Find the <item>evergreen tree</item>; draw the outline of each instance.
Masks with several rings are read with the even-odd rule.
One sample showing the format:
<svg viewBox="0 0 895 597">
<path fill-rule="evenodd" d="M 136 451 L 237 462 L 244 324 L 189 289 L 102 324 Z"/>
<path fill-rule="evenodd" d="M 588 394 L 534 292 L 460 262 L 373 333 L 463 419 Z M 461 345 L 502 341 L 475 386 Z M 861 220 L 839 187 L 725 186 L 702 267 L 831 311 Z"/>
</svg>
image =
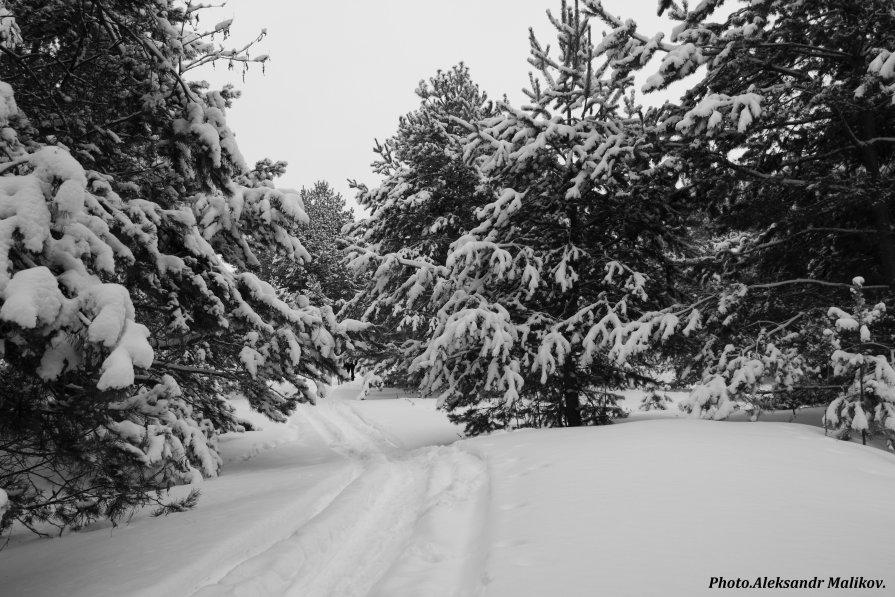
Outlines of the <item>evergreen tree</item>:
<svg viewBox="0 0 895 597">
<path fill-rule="evenodd" d="M 647 79 L 644 91 L 654 91 L 691 76 L 696 79 L 679 102 L 665 105 L 659 118 L 667 158 L 676 162 L 681 173 L 680 185 L 690 196 L 688 212 L 697 224 L 693 238 L 701 256 L 681 263 L 689 268 L 685 283 L 697 296 L 644 318 L 644 324 L 666 314 L 687 317 L 700 332 L 685 343 L 697 376 L 702 375 L 690 405 L 709 417 L 724 418 L 744 400 L 760 408 L 788 401 L 815 403 L 827 401 L 838 393 L 823 334 L 828 308 L 845 300 L 857 274 L 868 280 L 862 291 L 889 302 L 895 267 L 895 239 L 892 227 L 893 96 L 895 76 L 893 18 L 890 3 L 882 0 L 863 3 L 834 0 L 811 2 L 762 1 L 735 6 L 723 0 L 704 1 L 695 8 L 664 1 L 659 4 L 677 24 L 668 40 L 640 35 L 632 21 L 624 21 L 608 13 L 597 0 L 585 0 L 586 9 L 612 27 L 613 51 L 608 58 L 616 77 L 628 77 L 655 53 L 664 54 L 657 72 Z"/>
<path fill-rule="evenodd" d="M 626 322 L 638 313 L 660 304 L 670 291 L 665 281 L 674 277 L 670 253 L 683 250 L 680 223 L 673 210 L 675 174 L 650 139 L 652 115 L 639 110 L 630 94 L 630 80 L 608 77 L 604 57 L 608 45 L 592 43 L 589 18 L 577 6 L 563 3 L 559 17 L 549 16 L 559 36 L 556 56 L 531 34 L 531 63 L 537 71 L 527 92 L 531 103 L 520 110 L 503 101 L 497 116 L 468 124 L 466 156 L 476 155 L 487 186 L 496 190 L 491 201 L 477 211 L 478 224 L 453 243 L 443 268 L 421 268 L 413 284 L 431 288 L 430 308 L 437 314 L 425 352 L 414 360 L 414 368 L 424 372 L 423 387 L 440 393 L 455 420 L 466 422 L 469 433 L 511 425 L 576 425 L 608 422 L 619 413 L 608 390 L 646 379 L 634 361 L 618 364 L 663 329 L 622 337 Z"/>
<path fill-rule="evenodd" d="M 380 157 L 374 165 L 376 173 L 383 177 L 379 187 L 372 189 L 358 184 L 358 203 L 370 211 L 370 217 L 357 223 L 351 230 L 354 244 L 351 250 L 355 271 L 376 273 L 347 306 L 344 312 L 361 315 L 378 326 L 367 349 L 368 366 L 392 384 L 414 386 L 409 370 L 410 362 L 423 350 L 433 314 L 422 294 L 428 293 L 431 276 L 417 284 L 416 276 L 443 266 L 452 242 L 476 224 L 475 211 L 491 199 L 474 164 L 477 155 L 465 155 L 463 141 L 467 132 L 460 122 L 476 122 L 494 114 L 492 104 L 472 80 L 468 68 L 462 63 L 447 71 L 440 71 L 427 82 L 422 80 L 416 92 L 420 99 L 420 108 L 400 118 L 397 134 L 374 149 Z"/>
<path fill-rule="evenodd" d="M 321 300 L 341 305 L 355 295 L 358 288 L 358 283 L 348 268 L 343 251 L 347 245 L 347 241 L 343 236 L 342 230 L 354 222 L 353 213 L 347 209 L 344 198 L 324 181 L 319 181 L 310 189 L 301 189 L 301 196 L 309 217 L 310 224 L 301 228 L 299 235 L 302 243 L 315 258 L 309 264 L 298 266 L 304 269 L 305 288 L 315 288 L 315 293 L 304 291 L 309 294 L 318 294 Z"/>
<path fill-rule="evenodd" d="M 5 3 L 0 34 L 0 438 L 0 497 L 9 497 L 0 528 L 17 519 L 27 525 L 43 520 L 60 526 L 79 525 L 101 516 L 116 520 L 136 505 L 166 501 L 162 489 L 218 473 L 217 434 L 243 428 L 222 396 L 237 390 L 245 395 L 253 407 L 278 421 L 315 393 L 309 384 L 335 370 L 334 356 L 349 339 L 329 308 L 314 306 L 302 295 L 287 303 L 260 277 L 259 250 L 273 247 L 293 259 L 310 259 L 293 230 L 308 218 L 299 195 L 275 189 L 270 181 L 250 177 L 223 114 L 237 94 L 228 88 L 217 92 L 185 78 L 192 67 L 218 60 L 234 63 L 263 62 L 265 57 L 249 58 L 248 47 L 225 49 L 213 41 L 226 33 L 229 21 L 206 31 L 197 28 L 201 6 L 166 0 L 68 2 L 64 1 L 10 0 Z M 301 390 L 293 397 L 271 391 L 270 381 L 291 381 Z"/>
<path fill-rule="evenodd" d="M 844 379 L 845 390 L 828 405 L 824 419 L 825 427 L 833 430 L 841 439 L 848 439 L 852 431 L 860 431 L 864 444 L 869 434 L 878 433 L 884 436 L 889 449 L 895 451 L 895 370 L 889 360 L 895 347 L 891 344 L 880 343 L 876 338 L 882 335 L 892 338 L 892 319 L 886 316 L 886 306 L 882 302 L 872 306 L 866 304 L 863 294 L 863 279 L 857 276 L 853 281 L 853 306 L 848 312 L 832 306 L 827 313 L 835 325 L 824 332 L 831 340 L 833 374 Z"/>
<path fill-rule="evenodd" d="M 311 189 L 302 188 L 299 194 L 309 221 L 297 225 L 293 231 L 309 254 L 314 255 L 314 259 L 306 262 L 296 261 L 271 250 L 262 261 L 264 275 L 286 296 L 304 295 L 312 298 L 315 303 L 338 307 L 356 294 L 358 284 L 347 266 L 344 252 L 347 242 L 341 230 L 354 221 L 353 213 L 346 208 L 345 199 L 324 181 L 317 181 Z M 285 173 L 287 163 L 262 160 L 256 164 L 249 176 L 253 179 L 264 180 L 273 180 Z"/>
</svg>

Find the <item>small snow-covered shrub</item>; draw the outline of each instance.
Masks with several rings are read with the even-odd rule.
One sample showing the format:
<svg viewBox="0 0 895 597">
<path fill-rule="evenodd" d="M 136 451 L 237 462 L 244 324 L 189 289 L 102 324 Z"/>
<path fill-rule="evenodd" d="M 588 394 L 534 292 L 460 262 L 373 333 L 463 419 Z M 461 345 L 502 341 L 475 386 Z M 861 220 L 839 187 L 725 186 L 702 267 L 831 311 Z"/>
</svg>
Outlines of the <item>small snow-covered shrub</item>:
<svg viewBox="0 0 895 597">
<path fill-rule="evenodd" d="M 884 327 L 890 317 L 883 302 L 871 306 L 866 303 L 862 289 L 863 278 L 854 278 L 852 293 L 854 300 L 852 308 L 847 311 L 836 307 L 829 308 L 828 316 L 834 324 L 826 331 L 833 349 L 831 360 L 835 375 L 844 378 L 847 385 L 844 391 L 828 405 L 824 419 L 825 428 L 832 431 L 837 437 L 848 439 L 852 432 L 860 432 L 864 443 L 868 435 L 883 434 L 886 438 L 888 449 L 895 451 L 895 372 L 890 361 L 892 347 L 878 341 L 872 330 Z"/>
<path fill-rule="evenodd" d="M 658 410 L 667 410 L 668 404 L 672 402 L 672 400 L 668 395 L 653 391 L 643 397 L 639 408 L 643 411 Z"/>
<path fill-rule="evenodd" d="M 614 420 L 628 417 L 630 413 L 618 404 L 623 398 L 622 395 L 606 391 L 588 393 L 582 405 L 582 417 L 584 424 L 593 425 L 605 425 L 613 423 Z"/>
<path fill-rule="evenodd" d="M 712 365 L 707 367 L 701 381 L 694 386 L 688 399 L 681 403 L 681 408 L 687 412 L 697 413 L 700 417 L 718 420 L 724 420 L 747 403 L 750 407 L 751 419 L 756 420 L 763 409 L 771 406 L 775 392 L 792 393 L 796 384 L 804 379 L 808 365 L 798 343 L 799 334 L 778 326 L 771 329 L 761 328 L 755 341 L 744 346 L 727 345 Z"/>
</svg>

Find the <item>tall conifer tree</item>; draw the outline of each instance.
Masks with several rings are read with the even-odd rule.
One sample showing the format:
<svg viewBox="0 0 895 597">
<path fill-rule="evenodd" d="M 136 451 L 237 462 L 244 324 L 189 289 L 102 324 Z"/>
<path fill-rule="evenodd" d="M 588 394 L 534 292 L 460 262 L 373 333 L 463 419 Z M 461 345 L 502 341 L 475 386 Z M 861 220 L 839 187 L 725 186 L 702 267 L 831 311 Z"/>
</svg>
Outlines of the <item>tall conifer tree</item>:
<svg viewBox="0 0 895 597">
<path fill-rule="evenodd" d="M 11 499 L 0 528 L 16 519 L 28 525 L 40 520 L 76 526 L 101 516 L 116 520 L 133 507 L 164 498 L 154 491 L 216 475 L 221 465 L 216 443 L 219 432 L 243 428 L 223 396 L 240 391 L 254 408 L 279 421 L 314 393 L 313 383 L 335 369 L 334 355 L 348 339 L 328 307 L 315 307 L 303 296 L 285 302 L 271 285 L 259 278 L 258 251 L 273 248 L 293 260 L 311 259 L 294 232 L 307 218 L 299 195 L 275 189 L 270 181 L 250 177 L 224 114 L 237 95 L 230 87 L 216 92 L 187 79 L 193 68 L 218 60 L 233 64 L 264 63 L 265 56 L 249 57 L 250 45 L 230 49 L 218 44 L 230 25 L 228 20 L 205 30 L 198 27 L 202 6 L 175 0 L 95 1 L 86 2 L 13 0 L 0 3 L 0 273 L 0 491 Z M 290 381 L 300 389 L 296 395 L 282 396 L 270 388 L 270 381 Z"/>
</svg>

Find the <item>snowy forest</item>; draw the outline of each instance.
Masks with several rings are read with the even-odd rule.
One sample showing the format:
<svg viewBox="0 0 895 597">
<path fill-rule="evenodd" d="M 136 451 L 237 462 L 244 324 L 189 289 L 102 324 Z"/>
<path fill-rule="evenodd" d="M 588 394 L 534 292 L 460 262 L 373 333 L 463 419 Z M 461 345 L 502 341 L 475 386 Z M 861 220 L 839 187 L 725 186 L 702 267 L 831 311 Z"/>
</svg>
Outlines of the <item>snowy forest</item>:
<svg viewBox="0 0 895 597">
<path fill-rule="evenodd" d="M 251 432 L 259 425 L 233 408 L 234 395 L 274 424 L 320 407 L 332 385 L 356 366 L 365 392 L 394 387 L 434 401 L 466 438 L 507 430 L 610 425 L 627 416 L 621 393 L 639 388 L 648 407 L 665 408 L 665 393 L 686 392 L 679 408 L 696 418 L 723 420 L 738 412 L 760 422 L 763 412 L 820 408 L 824 435 L 895 449 L 895 180 L 895 5 L 889 0 L 704 0 L 695 7 L 675 0 L 657 2 L 669 31 L 648 31 L 595 0 L 562 0 L 549 7 L 550 39 L 530 34 L 525 104 L 493 98 L 474 81 L 467 63 L 419 74 L 418 107 L 400 118 L 393 136 L 375 143 L 377 186 L 354 182 L 358 213 L 326 181 L 295 191 L 277 183 L 289 166 L 277 156 L 247 164 L 226 119 L 243 69 L 265 69 L 264 32 L 246 41 L 229 36 L 231 22 L 209 23 L 205 5 L 183 0 L 0 0 L 0 531 L 49 534 L 105 520 L 117 524 L 145 506 L 162 516 L 202 507 L 198 481 L 226 473 L 220 437 Z M 235 85 L 216 89 L 203 81 L 203 68 L 231 68 Z"/>
<path fill-rule="evenodd" d="M 745 404 L 753 410 L 827 404 L 826 423 L 835 434 L 893 434 L 892 320 L 885 310 L 895 272 L 895 244 L 890 213 L 895 59 L 886 30 L 894 13 L 891 4 L 753 2 L 715 23 L 709 19 L 725 2 L 707 0 L 691 11 L 666 1 L 660 7 L 676 25 L 669 37 L 642 34 L 633 22 L 607 12 L 599 1 L 566 2 L 550 17 L 557 36 L 552 47 L 531 36 L 529 104 L 521 106 L 489 101 L 462 64 L 419 85 L 420 108 L 402 118 L 395 136 L 378 146 L 380 187 L 359 189 L 359 201 L 372 215 L 347 228 L 351 271 L 369 272 L 369 280 L 341 311 L 373 325 L 359 354 L 383 381 L 417 386 L 438 396 L 451 416 L 473 434 L 509 427 L 574 426 L 609 423 L 617 414 L 612 391 L 634 385 L 692 387 L 689 410 L 720 420 Z M 646 108 L 640 99 L 683 79 L 688 86 L 680 100 Z M 661 58 L 639 86 L 635 81 L 657 55 Z"/>
</svg>

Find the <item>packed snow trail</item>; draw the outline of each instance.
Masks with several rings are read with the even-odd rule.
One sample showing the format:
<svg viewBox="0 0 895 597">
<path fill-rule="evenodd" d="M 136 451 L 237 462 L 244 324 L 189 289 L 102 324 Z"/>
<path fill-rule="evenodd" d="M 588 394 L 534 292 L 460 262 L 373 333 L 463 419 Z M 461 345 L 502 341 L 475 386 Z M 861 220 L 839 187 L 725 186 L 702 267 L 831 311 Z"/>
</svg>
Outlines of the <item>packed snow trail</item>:
<svg viewBox="0 0 895 597">
<path fill-rule="evenodd" d="M 332 400 L 320 400 L 316 406 L 305 409 L 305 419 L 327 445 L 349 457 L 361 458 L 369 456 L 401 453 L 401 448 L 382 431 L 363 420 L 347 402 L 337 398 Z"/>
<path fill-rule="evenodd" d="M 458 596 L 470 594 L 478 588 L 468 580 L 482 576 L 474 567 L 482 565 L 476 550 L 486 517 L 488 482 L 483 460 L 455 446 L 421 448 L 409 452 L 375 426 L 366 422 L 349 403 L 338 398 L 320 401 L 316 407 L 302 407 L 301 421 L 354 467 L 355 478 L 318 507 L 314 515 L 285 538 L 233 567 L 217 580 L 193 593 L 193 597 L 231 596 L 338 597 Z"/>
</svg>

